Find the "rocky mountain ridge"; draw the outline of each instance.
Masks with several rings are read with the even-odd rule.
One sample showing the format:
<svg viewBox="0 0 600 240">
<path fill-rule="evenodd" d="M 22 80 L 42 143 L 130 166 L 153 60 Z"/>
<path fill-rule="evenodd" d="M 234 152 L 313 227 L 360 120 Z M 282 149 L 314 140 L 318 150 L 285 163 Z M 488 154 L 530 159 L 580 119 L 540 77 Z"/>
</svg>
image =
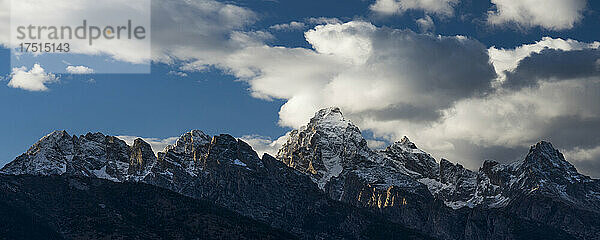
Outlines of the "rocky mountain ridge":
<svg viewBox="0 0 600 240">
<path fill-rule="evenodd" d="M 65 131 L 56 131 L 43 138 L 25 153 L 1 169 L 4 174 L 17 175 L 71 176 L 107 179 L 114 182 L 140 182 L 160 187 L 189 197 L 212 202 L 258 221 L 269 223 L 271 227 L 282 229 L 304 239 L 372 239 L 385 234 L 392 236 L 407 236 L 413 239 L 430 239 L 427 236 L 387 220 L 368 211 L 355 208 L 327 198 L 308 177 L 286 166 L 281 162 L 268 155 L 259 158 L 249 145 L 242 141 L 225 134 L 211 137 L 198 130 L 194 130 L 185 134 L 174 144 L 155 156 L 148 144 L 139 139 L 131 146 L 116 138 L 98 133 L 92 133 L 77 137 L 68 135 Z M 388 229 L 383 232 L 375 231 L 380 228 Z"/>
<path fill-rule="evenodd" d="M 518 191 L 525 193 L 537 190 L 541 187 L 558 195 L 566 197 L 560 189 L 569 184 L 592 182 L 596 181 L 577 172 L 574 166 L 564 159 L 563 155 L 548 142 L 542 141 L 532 146 L 526 158 L 522 161 L 509 164 L 502 164 L 487 160 L 477 173 L 442 158 L 439 163 L 427 153 L 421 150 L 406 137 L 379 152 L 369 149 L 359 129 L 349 121 L 344 118 L 339 108 L 329 108 L 319 111 L 306 127 L 291 132 L 289 140 L 283 145 L 277 157 L 287 165 L 310 176 L 323 190 L 328 183 L 340 178 L 347 172 L 355 173 L 366 181 L 384 188 L 401 185 L 420 185 L 412 182 L 394 183 L 399 179 L 409 178 L 428 187 L 431 194 L 444 201 L 450 207 L 454 208 L 482 206 L 491 208 L 506 206 L 510 196 L 509 192 Z M 394 174 L 403 176 L 398 178 Z"/>
<path fill-rule="evenodd" d="M 358 127 L 344 117 L 339 108 L 329 108 L 318 111 L 307 125 L 290 133 L 290 137 L 275 158 L 266 154 L 260 158 L 247 143 L 227 135 L 210 136 L 198 130 L 185 133 L 176 142 L 155 156 L 149 144 L 138 138 L 130 147 L 120 139 L 98 133 L 91 133 L 81 136 L 71 136 L 63 131 L 54 132 L 43 138 L 26 152 L 1 169 L 4 174 L 19 175 L 61 175 L 107 179 L 116 182 L 141 182 L 167 189 L 194 198 L 210 201 L 241 214 L 309 239 L 332 238 L 366 238 L 363 233 L 386 221 L 411 228 L 440 239 L 486 239 L 493 238 L 514 239 L 533 232 L 538 234 L 553 233 L 557 236 L 571 236 L 575 238 L 598 239 L 600 231 L 600 189 L 598 181 L 581 174 L 548 142 L 540 142 L 533 146 L 524 161 L 507 164 L 488 161 L 476 172 L 442 159 L 438 162 L 406 137 L 383 150 L 376 151 L 369 148 Z M 396 227 L 402 232 L 426 238 L 405 228 Z M 535 226 L 524 230 L 518 227 L 522 225 Z"/>
<path fill-rule="evenodd" d="M 417 228 L 432 221 L 432 216 L 437 216 L 437 212 L 427 212 L 436 201 L 442 201 L 446 206 L 456 210 L 463 208 L 480 209 L 510 209 L 524 199 L 541 196 L 549 198 L 560 203 L 559 205 L 584 209 L 594 215 L 599 216 L 600 199 L 598 195 L 600 182 L 578 173 L 574 166 L 565 160 L 563 155 L 548 142 L 542 141 L 532 146 L 526 158 L 522 161 L 506 164 L 487 160 L 477 173 L 442 158 L 439 163 L 428 154 L 421 150 L 406 137 L 383 150 L 377 152 L 369 149 L 359 129 L 344 117 L 339 108 L 328 108 L 320 111 L 311 119 L 308 125 L 290 133 L 290 137 L 278 153 L 278 158 L 289 166 L 310 176 L 330 197 L 356 206 L 378 208 L 390 213 L 391 218 L 409 226 Z M 575 226 L 557 224 L 554 226 L 574 232 L 583 225 Z M 557 216 L 565 221 L 585 221 L 575 216 Z M 600 228 L 599 223 L 588 227 L 597 232 Z M 526 216 L 544 222 L 540 216 Z M 324 179 L 320 176 L 333 176 Z M 441 236 L 453 238 L 458 236 Z M 339 166 L 334 169 L 328 166 Z"/>
</svg>

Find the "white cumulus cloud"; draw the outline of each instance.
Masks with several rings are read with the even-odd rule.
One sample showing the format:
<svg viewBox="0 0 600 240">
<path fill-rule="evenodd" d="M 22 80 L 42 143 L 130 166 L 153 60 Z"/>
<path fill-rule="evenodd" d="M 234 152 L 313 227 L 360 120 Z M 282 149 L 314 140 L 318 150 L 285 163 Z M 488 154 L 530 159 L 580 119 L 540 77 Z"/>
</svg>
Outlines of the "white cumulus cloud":
<svg viewBox="0 0 600 240">
<path fill-rule="evenodd" d="M 436 14 L 442 16 L 452 16 L 454 13 L 454 8 L 461 0 L 376 0 L 376 2 L 370 6 L 370 9 L 376 13 L 384 15 L 388 15 L 401 14 L 409 10 L 421 10 L 427 13 Z"/>
<path fill-rule="evenodd" d="M 29 71 L 26 67 L 14 68 L 12 69 L 11 78 L 7 86 L 14 88 L 18 88 L 29 91 L 47 91 L 48 89 L 46 85 L 50 83 L 58 82 L 58 78 L 54 74 L 48 73 L 38 64 L 35 64 Z"/>
<path fill-rule="evenodd" d="M 167 146 L 175 144 L 179 137 L 170 137 L 162 139 L 163 138 L 149 138 L 133 136 L 115 136 L 118 138 L 124 141 L 129 145 L 133 145 L 134 141 L 139 138 L 140 138 L 149 144 L 150 144 L 155 154 L 159 152 L 162 152 Z"/>
<path fill-rule="evenodd" d="M 259 46 L 243 49 L 225 58 L 222 65 L 239 78 L 248 81 L 252 93 L 255 97 L 286 99 L 287 103 L 280 110 L 280 123 L 285 126 L 298 127 L 306 123 L 317 109 L 334 105 L 342 108 L 348 114 L 372 115 L 383 119 L 398 118 L 414 120 L 436 120 L 439 116 L 439 111 L 447 108 L 460 99 L 484 93 L 490 89 L 490 83 L 497 76 L 489 62 L 486 48 L 479 42 L 460 36 L 437 36 L 418 34 L 409 30 L 399 30 L 376 27 L 368 22 L 360 21 L 353 21 L 348 23 L 321 25 L 305 33 L 306 38 L 314 49 Z M 465 64 L 456 65 L 457 61 Z"/>
<path fill-rule="evenodd" d="M 517 0 L 491 0 L 496 9 L 488 13 L 488 23 L 498 25 L 510 23 L 514 23 L 521 27 L 529 28 L 538 26 L 546 29 L 555 30 L 563 30 L 572 28 L 576 23 L 582 19 L 584 10 L 587 4 L 587 0 Z"/>
<path fill-rule="evenodd" d="M 302 30 L 307 27 L 306 26 L 303 22 L 291 21 L 293 22 L 282 24 L 277 24 L 270 27 L 268 28 L 270 29 L 278 31 L 291 31 Z"/>
<path fill-rule="evenodd" d="M 375 140 L 371 139 L 367 139 L 367 143 L 370 148 L 373 149 L 382 149 L 386 147 L 387 147 L 388 143 L 384 141 Z"/>
<path fill-rule="evenodd" d="M 600 42 L 585 43 L 570 39 L 564 40 L 560 38 L 543 37 L 541 40 L 531 44 L 524 44 L 513 49 L 499 49 L 493 46 L 489 48 L 489 54 L 494 67 L 496 71 L 502 78 L 503 81 L 505 76 L 505 71 L 512 71 L 517 67 L 520 61 L 534 53 L 538 53 L 545 49 L 555 49 L 568 51 L 575 50 L 579 50 L 589 48 L 600 48 Z"/>
<path fill-rule="evenodd" d="M 116 60 L 134 63 L 145 63 L 152 60 L 160 62 L 169 63 L 194 59 L 200 64 L 214 64 L 213 60 L 242 47 L 256 37 L 260 38 L 259 34 L 247 34 L 242 31 L 257 19 L 256 13 L 248 9 L 231 4 L 210 0 L 182 1 L 158 0 L 152 0 L 152 9 L 148 10 L 136 5 L 136 0 L 130 3 L 118 0 L 111 0 L 100 9 L 94 1 L 63 0 L 59 1 L 37 1 L 33 4 L 29 1 L 21 3 L 31 5 L 36 7 L 21 7 L 12 9 L 12 20 L 16 22 L 51 22 L 58 25 L 72 25 L 81 24 L 83 20 L 91 17 L 100 16 L 104 19 L 121 19 L 123 15 L 145 16 L 150 14 L 152 27 L 151 32 L 152 48 L 149 52 L 147 41 L 122 41 L 117 44 L 113 41 L 98 39 L 92 46 L 88 46 L 86 41 L 77 41 L 73 43 L 77 45 L 71 47 L 73 53 L 92 55 L 107 55 Z M 0 44 L 12 48 L 9 36 L 11 15 L 10 0 L 0 0 Z M 57 17 L 49 13 L 61 12 L 61 17 Z M 111 7 L 110 1 L 116 2 L 115 7 Z M 76 44 L 86 44 L 84 48 Z M 129 8 L 121 9 L 125 5 Z M 123 24 L 119 22 L 114 24 Z"/>
<path fill-rule="evenodd" d="M 239 138 L 249 144 L 257 153 L 261 157 L 265 153 L 275 156 L 282 145 L 286 142 L 288 138 L 288 134 L 287 134 L 274 140 L 268 137 L 257 135 L 246 135 Z M 133 144 L 135 140 L 139 138 L 150 144 L 155 154 L 164 151 L 165 148 L 170 145 L 174 145 L 180 137 L 156 138 L 141 137 L 135 136 L 121 135 L 123 136 L 115 136 L 124 141 L 129 145 Z"/>
<path fill-rule="evenodd" d="M 421 32 L 429 32 L 434 30 L 435 29 L 435 25 L 432 18 L 428 15 L 425 16 L 425 17 L 417 19 L 416 22 Z"/>
<path fill-rule="evenodd" d="M 67 72 L 71 74 L 90 74 L 94 73 L 94 70 L 91 68 L 84 66 L 68 66 L 66 69 Z"/>
<path fill-rule="evenodd" d="M 247 143 L 258 153 L 259 157 L 266 153 L 272 156 L 277 156 L 278 151 L 287 140 L 289 135 L 287 134 L 282 136 L 277 139 L 273 140 L 271 138 L 258 135 L 246 135 L 239 138 Z"/>
<path fill-rule="evenodd" d="M 312 17 L 306 20 L 306 22 L 310 24 L 322 25 L 325 24 L 339 24 L 343 22 L 337 18 L 318 17 Z"/>
</svg>

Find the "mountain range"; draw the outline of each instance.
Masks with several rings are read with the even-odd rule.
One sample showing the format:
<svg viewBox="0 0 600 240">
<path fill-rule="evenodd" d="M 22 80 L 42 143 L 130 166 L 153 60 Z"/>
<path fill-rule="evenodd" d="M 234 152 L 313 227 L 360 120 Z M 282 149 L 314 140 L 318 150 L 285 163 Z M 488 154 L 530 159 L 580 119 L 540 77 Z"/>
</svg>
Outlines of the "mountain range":
<svg viewBox="0 0 600 240">
<path fill-rule="evenodd" d="M 141 139 L 136 139 L 131 146 L 116 137 L 93 133 L 74 137 L 63 131 L 56 131 L 42 138 L 28 150 L 0 170 L 0 207 L 10 214 L 3 216 L 0 222 L 10 227 L 0 231 L 0 237 L 15 239 L 31 239 L 37 236 L 53 236 L 59 239 L 99 238 L 109 236 L 114 238 L 187 239 L 197 238 L 300 239 L 600 239 L 600 182 L 578 172 L 550 142 L 541 141 L 532 146 L 524 160 L 506 164 L 486 160 L 477 172 L 444 159 L 436 160 L 406 137 L 382 150 L 371 149 L 357 126 L 344 117 L 340 109 L 334 107 L 319 110 L 307 125 L 291 132 L 286 142 L 275 156 L 267 154 L 260 156 L 245 142 L 226 134 L 210 136 L 197 129 L 184 134 L 172 145 L 155 155 L 150 145 Z M 87 225 L 80 218 L 88 219 L 96 224 Z"/>
</svg>

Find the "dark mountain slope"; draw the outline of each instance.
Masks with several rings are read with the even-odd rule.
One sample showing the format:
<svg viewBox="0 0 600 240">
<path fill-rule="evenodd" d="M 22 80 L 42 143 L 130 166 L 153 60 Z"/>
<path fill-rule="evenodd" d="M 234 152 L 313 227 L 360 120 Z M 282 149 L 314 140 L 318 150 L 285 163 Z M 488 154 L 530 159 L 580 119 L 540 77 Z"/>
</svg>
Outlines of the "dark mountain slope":
<svg viewBox="0 0 600 240">
<path fill-rule="evenodd" d="M 266 224 L 255 221 L 208 202 L 189 198 L 167 190 L 145 184 L 133 183 L 116 183 L 105 180 L 79 177 L 61 176 L 0 176 L 0 208 L 2 212 L 0 219 L 0 239 L 295 239 L 295 237 L 281 230 L 271 228 Z"/>
</svg>

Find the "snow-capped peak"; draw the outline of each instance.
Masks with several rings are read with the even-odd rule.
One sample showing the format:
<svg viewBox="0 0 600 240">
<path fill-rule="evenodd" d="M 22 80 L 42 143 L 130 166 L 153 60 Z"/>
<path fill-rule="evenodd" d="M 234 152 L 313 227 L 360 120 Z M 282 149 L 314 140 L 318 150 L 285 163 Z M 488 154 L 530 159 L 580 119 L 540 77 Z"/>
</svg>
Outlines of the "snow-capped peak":
<svg viewBox="0 0 600 240">
<path fill-rule="evenodd" d="M 574 183 L 574 182 L 589 181 L 589 177 L 580 174 L 572 164 L 565 160 L 564 156 L 559 150 L 555 149 L 551 143 L 545 141 L 541 141 L 531 147 L 527 156 L 520 166 L 521 170 L 530 172 L 530 174 L 535 173 L 539 181 L 549 181 L 557 184 Z"/>
<path fill-rule="evenodd" d="M 551 143 L 545 141 L 541 141 L 531 147 L 528 155 L 525 160 L 524 165 L 541 164 L 550 165 L 553 167 L 576 171 L 574 167 L 570 163 L 565 160 L 563 155 L 556 149 L 555 149 Z"/>
<path fill-rule="evenodd" d="M 73 158 L 73 138 L 64 130 L 62 131 L 55 131 L 43 137 L 37 142 L 25 153 L 16 158 L 15 160 L 7 164 L 2 168 L 2 172 L 15 175 L 24 174 L 57 175 L 65 173 L 67 170 L 67 161 Z"/>
<path fill-rule="evenodd" d="M 396 142 L 387 148 L 382 153 L 386 155 L 389 158 L 411 171 L 418 173 L 421 177 L 425 177 L 434 178 L 438 171 L 439 167 L 435 159 L 425 152 L 419 149 L 414 143 L 410 141 L 408 137 L 404 136 L 400 141 Z"/>
<path fill-rule="evenodd" d="M 125 142 L 117 138 L 104 135 L 100 133 L 90 133 L 77 137 L 72 137 L 65 131 L 55 131 L 41 139 L 26 152 L 7 165 L 3 169 L 4 172 L 10 174 L 55 175 L 68 174 L 92 177 L 106 178 L 115 181 L 122 181 L 126 178 L 130 160 L 129 157 L 131 149 Z"/>
<path fill-rule="evenodd" d="M 428 154 L 420 149 L 412 142 L 411 142 L 407 136 L 404 136 L 401 140 L 396 142 L 389 147 L 389 148 L 394 149 L 399 149 L 404 152 L 418 154 L 424 154 L 428 155 Z"/>
<path fill-rule="evenodd" d="M 54 131 L 51 133 L 43 137 L 30 148 L 28 152 L 39 150 L 39 148 L 51 147 L 59 145 L 60 142 L 71 141 L 72 137 L 64 130 L 60 130 L 62 131 Z"/>
<path fill-rule="evenodd" d="M 54 141 L 61 138 L 65 137 L 69 137 L 70 139 L 70 135 L 69 135 L 66 130 L 57 130 L 43 137 L 39 140 L 39 142 L 50 141 Z"/>
<path fill-rule="evenodd" d="M 410 140 L 407 136 L 405 136 L 398 142 L 397 142 L 398 144 L 409 147 L 410 148 L 415 149 L 417 148 L 415 144 L 412 142 Z"/>
<path fill-rule="evenodd" d="M 340 108 L 338 107 L 330 107 L 319 110 L 315 115 L 314 118 L 316 118 L 320 119 L 333 117 L 336 118 L 343 118 L 343 113 L 342 113 Z"/>
<path fill-rule="evenodd" d="M 329 107 L 331 108 L 320 109 L 310 121 L 307 127 L 317 127 L 330 129 L 331 128 L 344 128 L 348 126 L 351 122 L 345 119 L 339 107 Z"/>
<path fill-rule="evenodd" d="M 336 107 L 330 107 L 318 111 L 310 121 L 309 124 L 297 130 L 292 131 L 288 140 L 279 151 L 278 158 L 287 165 L 296 169 L 301 172 L 309 174 L 322 190 L 331 178 L 339 176 L 344 169 L 355 167 L 358 161 L 364 160 L 370 158 L 374 153 L 368 148 L 366 140 L 363 137 L 359 128 L 344 118 L 340 109 Z"/>
</svg>

